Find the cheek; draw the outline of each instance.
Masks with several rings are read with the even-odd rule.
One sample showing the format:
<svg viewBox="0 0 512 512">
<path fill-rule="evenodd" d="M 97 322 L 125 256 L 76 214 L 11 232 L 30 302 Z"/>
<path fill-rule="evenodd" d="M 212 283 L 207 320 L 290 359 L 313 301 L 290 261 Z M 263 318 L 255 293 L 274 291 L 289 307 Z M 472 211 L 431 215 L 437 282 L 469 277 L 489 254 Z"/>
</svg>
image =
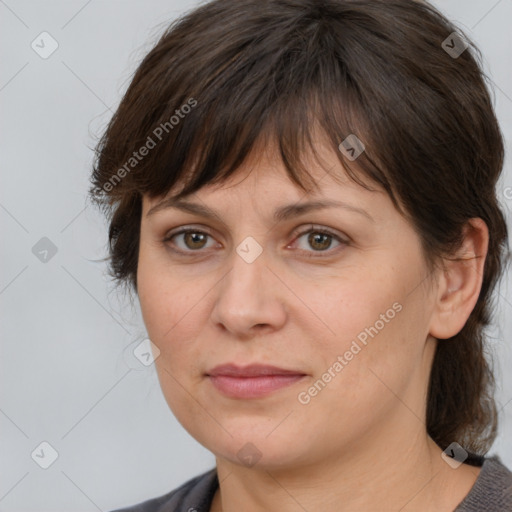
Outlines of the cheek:
<svg viewBox="0 0 512 512">
<path fill-rule="evenodd" d="M 169 269 L 162 255 L 163 251 L 142 239 L 138 258 L 137 281 L 138 296 L 144 321 L 150 337 L 154 342 L 162 342 L 166 335 L 171 333 L 174 327 L 185 314 L 184 310 L 191 299 L 187 294 L 189 289 L 180 282 L 179 274 Z"/>
<path fill-rule="evenodd" d="M 196 279 L 192 281 L 185 278 L 173 269 L 169 269 L 166 262 L 141 246 L 137 279 L 139 301 L 148 336 L 160 351 L 157 367 L 162 379 L 164 368 L 182 381 L 185 375 L 195 375 L 194 368 L 201 359 L 201 348 L 198 343 L 202 327 L 207 320 L 206 313 L 207 292 L 212 285 L 208 279 Z M 166 380 L 165 388 L 174 387 L 176 383 L 172 378 Z"/>
<path fill-rule="evenodd" d="M 315 321 L 319 326 L 323 345 L 329 352 L 333 350 L 348 350 L 352 340 L 357 339 L 362 345 L 373 336 L 390 330 L 390 326 L 397 321 L 401 314 L 403 293 L 399 281 L 384 281 L 381 275 L 374 274 L 363 271 L 348 272 L 342 276 L 334 277 L 328 281 L 329 285 L 316 288 L 313 292 L 305 287 L 299 293 L 308 299 L 304 301 L 309 310 L 307 315 L 301 314 L 296 317 L 310 324 L 303 327 L 310 329 Z"/>
<path fill-rule="evenodd" d="M 201 295 L 197 293 L 191 294 L 184 293 L 176 280 L 156 278 L 152 276 L 147 280 L 140 280 L 139 298 L 142 314 L 149 338 L 159 347 L 162 355 L 173 354 L 172 362 L 183 356 L 190 347 L 189 341 L 197 338 L 200 322 L 198 317 L 199 313 Z"/>
<path fill-rule="evenodd" d="M 366 392 L 369 397 L 381 390 L 385 392 L 385 385 L 379 382 L 379 376 L 392 388 L 401 386 L 408 377 L 421 362 L 422 350 L 428 331 L 427 316 L 425 310 L 425 298 L 420 287 L 410 294 L 419 281 L 413 274 L 394 272 L 380 273 L 369 270 L 365 273 L 355 272 L 345 279 L 337 279 L 336 286 L 310 297 L 311 310 L 320 312 L 323 333 L 316 347 L 317 364 L 315 377 L 328 382 L 326 386 L 347 398 L 360 400 Z"/>
</svg>

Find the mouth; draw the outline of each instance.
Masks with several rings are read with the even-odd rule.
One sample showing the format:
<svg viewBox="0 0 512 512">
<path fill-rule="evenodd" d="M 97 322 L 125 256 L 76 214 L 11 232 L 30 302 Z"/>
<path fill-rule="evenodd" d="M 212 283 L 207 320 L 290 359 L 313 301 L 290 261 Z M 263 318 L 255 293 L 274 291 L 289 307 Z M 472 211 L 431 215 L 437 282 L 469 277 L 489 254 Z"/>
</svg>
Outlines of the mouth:
<svg viewBox="0 0 512 512">
<path fill-rule="evenodd" d="M 307 376 L 304 372 L 295 370 L 280 368 L 274 366 L 253 364 L 245 367 L 240 367 L 233 364 L 228 364 L 215 367 L 206 374 L 210 381 L 217 390 L 227 397 L 243 399 L 260 398 L 284 388 L 292 385 L 303 379 Z"/>
</svg>

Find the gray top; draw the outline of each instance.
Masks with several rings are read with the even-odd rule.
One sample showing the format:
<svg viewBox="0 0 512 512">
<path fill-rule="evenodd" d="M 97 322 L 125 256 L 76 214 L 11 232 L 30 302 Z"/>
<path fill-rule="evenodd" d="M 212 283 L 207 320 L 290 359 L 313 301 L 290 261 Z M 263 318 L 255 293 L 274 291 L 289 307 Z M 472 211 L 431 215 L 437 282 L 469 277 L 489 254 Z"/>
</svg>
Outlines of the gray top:
<svg viewBox="0 0 512 512">
<path fill-rule="evenodd" d="M 453 512 L 512 512 L 512 472 L 505 467 L 498 456 L 486 458 L 475 456 L 466 461 L 475 466 L 482 466 L 482 470 L 470 491 Z M 162 496 L 148 500 L 130 507 L 116 510 L 111 512 L 209 512 L 213 497 L 219 485 L 216 468 L 214 468 L 186 482 L 181 486 Z"/>
</svg>

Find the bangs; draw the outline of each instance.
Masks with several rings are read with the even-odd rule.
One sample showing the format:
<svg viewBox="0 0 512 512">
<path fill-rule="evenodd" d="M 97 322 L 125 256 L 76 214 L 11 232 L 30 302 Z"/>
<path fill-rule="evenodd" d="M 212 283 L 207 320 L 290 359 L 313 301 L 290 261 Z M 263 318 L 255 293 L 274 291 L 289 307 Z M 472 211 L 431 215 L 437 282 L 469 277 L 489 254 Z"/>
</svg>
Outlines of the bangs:
<svg viewBox="0 0 512 512">
<path fill-rule="evenodd" d="M 196 113 L 198 125 L 190 129 L 193 119 L 184 119 L 189 125 L 177 134 L 174 143 L 162 149 L 161 154 L 155 156 L 162 167 L 151 167 L 155 174 L 148 179 L 152 186 L 145 188 L 143 181 L 139 185 L 138 191 L 151 197 L 166 195 L 178 184 L 180 192 L 173 196 L 177 199 L 193 193 L 206 185 L 221 185 L 248 161 L 258 160 L 267 151 L 274 149 L 272 156 L 281 161 L 291 181 L 308 193 L 319 186 L 310 173 L 310 164 L 312 157 L 325 172 L 335 179 L 340 175 L 339 169 L 327 164 L 319 155 L 319 143 L 326 144 L 334 153 L 348 176 L 361 186 L 372 190 L 367 181 L 360 178 L 364 174 L 388 190 L 387 179 L 382 171 L 376 167 L 366 149 L 369 145 L 369 136 L 362 118 L 356 115 L 353 104 L 340 98 L 339 90 L 336 97 L 328 98 L 324 91 L 315 90 L 303 91 L 299 89 L 294 94 L 278 95 L 270 101 L 263 97 L 264 90 L 251 101 L 242 95 L 238 98 L 217 98 L 218 103 L 204 102 L 210 107 L 203 113 L 199 105 Z M 366 150 L 357 157 L 357 162 L 340 150 L 341 144 L 348 136 L 348 141 L 360 141 Z M 165 178 L 160 184 L 155 177 Z"/>
<path fill-rule="evenodd" d="M 99 145 L 99 168 L 108 169 L 107 158 L 118 166 L 120 162 L 128 162 L 137 147 L 152 146 L 145 157 L 126 173 L 121 185 L 114 187 L 107 196 L 111 205 L 126 196 L 126 192 L 151 198 L 167 196 L 171 189 L 180 188 L 177 199 L 191 194 L 208 184 L 221 184 L 238 170 L 252 156 L 264 149 L 275 147 L 290 179 L 305 192 L 316 187 L 303 157 L 312 155 L 324 170 L 336 180 L 336 174 L 320 160 L 317 150 L 318 141 L 327 142 L 350 178 L 363 187 L 372 190 L 365 176 L 386 190 L 397 207 L 385 166 L 377 165 L 379 158 L 376 149 L 381 146 L 375 140 L 379 123 L 386 113 L 373 108 L 370 112 L 372 89 L 365 92 L 358 85 L 369 79 L 357 61 L 364 52 L 366 60 L 372 59 L 367 50 L 353 42 L 349 52 L 327 32 L 322 34 L 321 25 L 308 27 L 314 42 L 299 36 L 296 26 L 288 33 L 276 33 L 274 27 L 264 36 L 255 39 L 253 34 L 245 41 L 223 41 L 222 55 L 215 47 L 200 56 L 205 67 L 182 76 L 173 69 L 172 56 L 168 64 L 165 77 L 155 71 L 145 59 L 132 82 L 140 85 L 127 93 L 116 114 L 122 118 L 124 108 L 133 108 L 133 102 L 146 106 L 145 113 L 132 123 L 123 125 L 125 145 L 116 145 L 117 154 L 110 156 L 107 145 Z M 348 136 L 349 143 L 355 140 L 363 143 L 364 151 L 355 160 L 339 149 Z M 384 58 L 380 64 L 378 54 L 373 64 L 385 74 Z M 149 83 L 158 83 L 159 87 L 150 87 Z M 311 50 L 314 45 L 325 50 Z M 172 36 L 172 31 L 161 40 Z"/>
</svg>

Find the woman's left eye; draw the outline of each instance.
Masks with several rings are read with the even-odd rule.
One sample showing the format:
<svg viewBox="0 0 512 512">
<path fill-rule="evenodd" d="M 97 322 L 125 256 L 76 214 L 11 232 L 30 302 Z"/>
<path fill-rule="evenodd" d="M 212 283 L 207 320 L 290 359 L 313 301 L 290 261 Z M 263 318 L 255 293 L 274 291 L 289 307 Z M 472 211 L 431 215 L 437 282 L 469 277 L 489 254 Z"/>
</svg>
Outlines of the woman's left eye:
<svg viewBox="0 0 512 512">
<path fill-rule="evenodd" d="M 185 253 L 200 252 L 201 249 L 207 248 L 207 242 L 208 238 L 214 238 L 208 233 L 198 229 L 187 228 L 170 234 L 163 240 L 166 244 L 170 242 L 178 249 L 171 249 L 179 253 Z M 323 253 L 327 252 L 331 248 L 333 240 L 340 245 L 347 245 L 349 241 L 343 239 L 339 236 L 324 228 L 317 228 L 311 225 L 308 230 L 298 233 L 294 239 L 294 243 L 298 240 L 304 238 L 305 242 L 313 251 L 307 249 L 301 248 L 303 252 Z M 184 246 L 180 246 L 180 244 L 173 242 L 174 238 L 180 240 L 180 236 Z M 307 257 L 316 257 L 312 255 Z"/>
<path fill-rule="evenodd" d="M 304 239 L 308 247 L 314 248 L 314 252 L 325 252 L 331 248 L 333 241 L 335 241 L 339 244 L 347 243 L 336 235 L 328 231 L 321 229 L 314 229 L 314 228 L 307 231 L 302 232 L 297 236 L 296 240 Z M 301 248 L 306 251 L 308 249 Z"/>
<path fill-rule="evenodd" d="M 312 227 L 308 230 L 298 234 L 296 240 L 299 240 L 306 235 L 308 235 L 305 239 L 308 246 L 313 248 L 315 251 L 309 251 L 306 249 L 302 249 L 308 252 L 325 253 L 327 250 L 331 248 L 333 240 L 337 242 L 340 245 L 347 245 L 349 241 L 343 239 L 339 236 L 325 229 Z M 315 257 L 314 255 L 309 257 Z"/>
</svg>

